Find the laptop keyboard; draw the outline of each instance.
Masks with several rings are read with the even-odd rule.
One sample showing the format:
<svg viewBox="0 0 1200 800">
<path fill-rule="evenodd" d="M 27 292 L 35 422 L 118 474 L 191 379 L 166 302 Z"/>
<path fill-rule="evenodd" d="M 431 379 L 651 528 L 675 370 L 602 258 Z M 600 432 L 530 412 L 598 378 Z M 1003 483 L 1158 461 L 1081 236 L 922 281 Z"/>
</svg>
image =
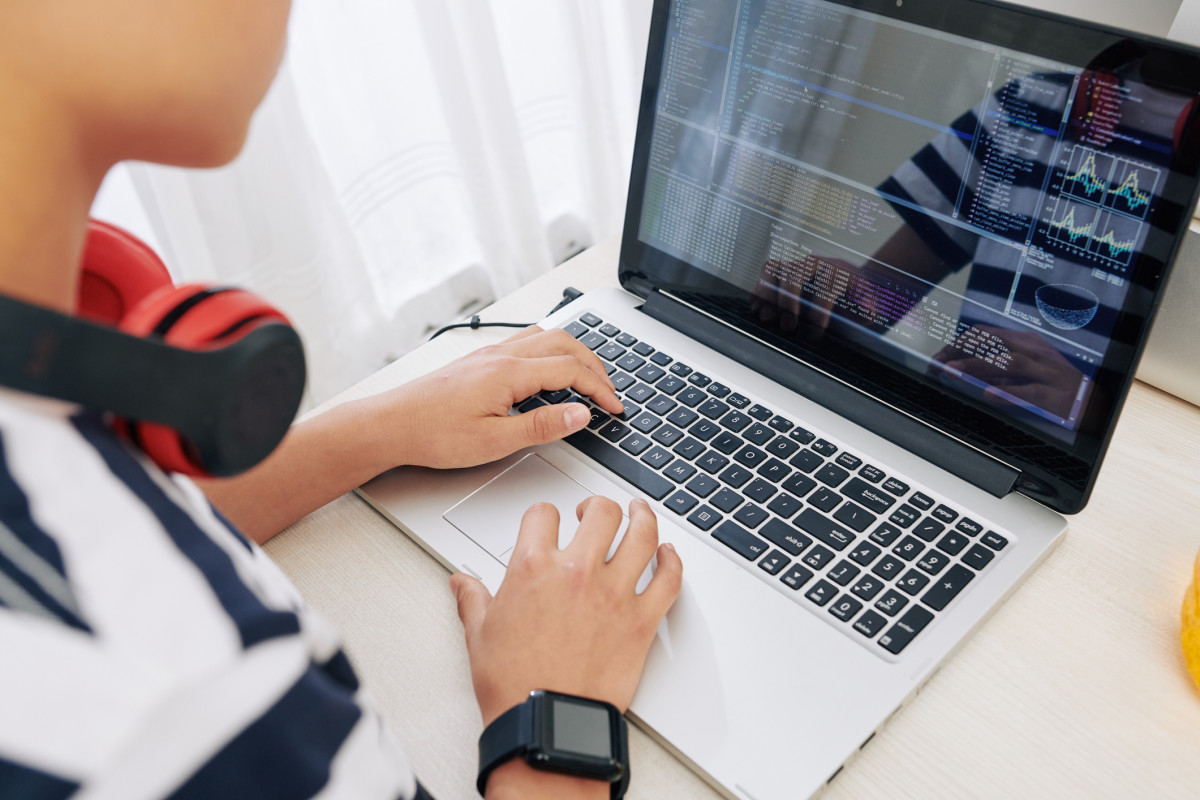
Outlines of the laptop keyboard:
<svg viewBox="0 0 1200 800">
<path fill-rule="evenodd" d="M 572 400 L 593 407 L 589 426 L 565 441 L 682 517 L 686 528 L 719 542 L 733 559 L 774 579 L 782 591 L 815 611 L 826 610 L 830 621 L 894 655 L 900 654 L 1008 544 L 1007 538 L 800 425 L 589 313 L 563 327 L 601 358 L 626 408 L 621 416 L 610 415 L 569 390 L 542 393 L 519 404 L 519 411 Z"/>
</svg>

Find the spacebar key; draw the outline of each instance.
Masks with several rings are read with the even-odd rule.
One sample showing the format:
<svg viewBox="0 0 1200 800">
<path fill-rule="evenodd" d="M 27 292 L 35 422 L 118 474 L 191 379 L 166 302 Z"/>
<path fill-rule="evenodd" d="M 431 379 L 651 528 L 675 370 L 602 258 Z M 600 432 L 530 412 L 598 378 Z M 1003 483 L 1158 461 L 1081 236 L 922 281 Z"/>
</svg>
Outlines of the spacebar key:
<svg viewBox="0 0 1200 800">
<path fill-rule="evenodd" d="M 656 500 L 661 500 L 676 487 L 673 483 L 635 459 L 625 455 L 610 444 L 585 431 L 581 431 L 564 438 L 566 442 L 597 462 L 626 480 Z"/>
</svg>

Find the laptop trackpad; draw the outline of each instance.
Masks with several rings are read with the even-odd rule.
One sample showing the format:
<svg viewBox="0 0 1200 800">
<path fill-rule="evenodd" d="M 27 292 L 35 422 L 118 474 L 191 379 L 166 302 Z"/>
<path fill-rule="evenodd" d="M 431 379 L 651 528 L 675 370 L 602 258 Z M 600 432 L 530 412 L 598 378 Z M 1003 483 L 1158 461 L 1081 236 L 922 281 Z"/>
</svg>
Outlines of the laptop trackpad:
<svg viewBox="0 0 1200 800">
<path fill-rule="evenodd" d="M 557 506 L 560 516 L 558 545 L 561 550 L 573 538 L 578 524 L 575 513 L 576 505 L 594 494 L 534 453 L 529 454 L 446 512 L 443 517 L 507 567 L 524 512 L 534 503 L 547 502 Z"/>
</svg>

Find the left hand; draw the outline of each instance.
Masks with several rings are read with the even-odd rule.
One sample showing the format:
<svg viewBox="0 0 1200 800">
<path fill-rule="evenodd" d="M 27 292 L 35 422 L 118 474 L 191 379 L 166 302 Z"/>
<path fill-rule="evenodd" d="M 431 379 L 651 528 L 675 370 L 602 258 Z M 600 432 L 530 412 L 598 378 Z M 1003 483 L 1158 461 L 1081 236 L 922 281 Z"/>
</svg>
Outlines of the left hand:
<svg viewBox="0 0 1200 800">
<path fill-rule="evenodd" d="M 493 346 L 483 347 L 422 378 L 372 398 L 376 419 L 382 419 L 384 434 L 380 439 L 390 466 L 402 464 L 441 468 L 467 467 L 493 461 L 526 447 L 556 440 L 585 427 L 591 416 L 586 405 L 574 403 L 546 406 L 510 417 L 510 407 L 541 391 L 570 388 L 615 415 L 624 410 L 598 356 L 561 329 L 544 331 L 534 325 Z"/>
</svg>

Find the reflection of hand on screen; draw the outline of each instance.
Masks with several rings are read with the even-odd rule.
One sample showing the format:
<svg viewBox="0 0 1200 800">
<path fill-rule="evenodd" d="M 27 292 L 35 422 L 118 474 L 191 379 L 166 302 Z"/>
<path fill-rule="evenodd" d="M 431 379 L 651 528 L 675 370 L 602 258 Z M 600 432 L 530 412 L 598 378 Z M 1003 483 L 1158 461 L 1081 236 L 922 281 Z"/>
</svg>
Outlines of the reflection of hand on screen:
<svg viewBox="0 0 1200 800">
<path fill-rule="evenodd" d="M 1011 396 L 1063 418 L 1069 417 L 1079 391 L 1083 374 L 1068 362 L 1050 342 L 1035 331 L 1014 331 L 988 326 L 973 326 L 954 342 L 937 353 L 933 359 L 946 367 L 982 381 L 991 387 L 983 393 L 986 400 L 998 404 L 1011 404 Z M 985 339 L 989 342 L 986 355 L 978 344 Z"/>
<path fill-rule="evenodd" d="M 840 259 L 810 255 L 797 260 L 769 260 L 762 266 L 751 299 L 751 309 L 759 323 L 789 333 L 802 328 L 810 338 L 819 339 L 829 326 L 831 316 L 843 317 L 864 325 L 873 325 L 876 321 L 876 297 L 870 277 L 862 273 L 866 270 Z"/>
</svg>

